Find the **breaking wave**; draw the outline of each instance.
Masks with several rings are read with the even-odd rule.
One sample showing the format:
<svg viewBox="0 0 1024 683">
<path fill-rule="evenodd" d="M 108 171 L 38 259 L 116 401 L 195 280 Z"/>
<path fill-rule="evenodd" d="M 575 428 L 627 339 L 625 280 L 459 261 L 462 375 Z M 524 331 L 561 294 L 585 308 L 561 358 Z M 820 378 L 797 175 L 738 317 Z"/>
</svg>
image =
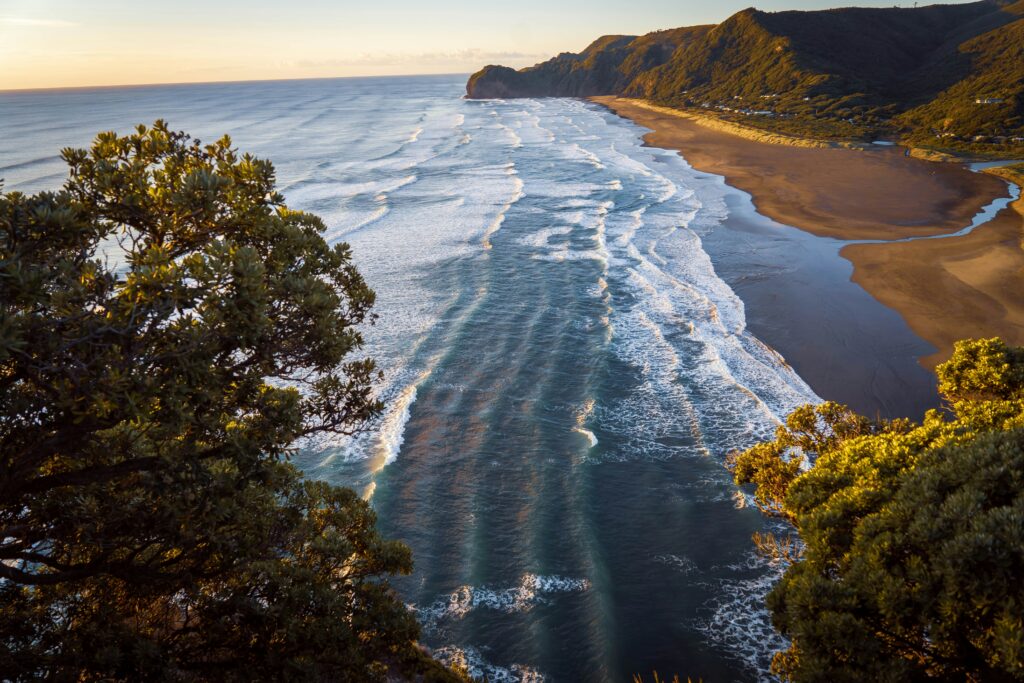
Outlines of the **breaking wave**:
<svg viewBox="0 0 1024 683">
<path fill-rule="evenodd" d="M 503 588 L 462 586 L 425 607 L 414 607 L 424 628 L 437 631 L 446 621 L 461 619 L 475 609 L 488 609 L 506 613 L 525 612 L 540 604 L 549 603 L 554 595 L 584 592 L 591 587 L 588 579 L 541 575 L 527 573 L 522 576 L 518 584 Z"/>
</svg>

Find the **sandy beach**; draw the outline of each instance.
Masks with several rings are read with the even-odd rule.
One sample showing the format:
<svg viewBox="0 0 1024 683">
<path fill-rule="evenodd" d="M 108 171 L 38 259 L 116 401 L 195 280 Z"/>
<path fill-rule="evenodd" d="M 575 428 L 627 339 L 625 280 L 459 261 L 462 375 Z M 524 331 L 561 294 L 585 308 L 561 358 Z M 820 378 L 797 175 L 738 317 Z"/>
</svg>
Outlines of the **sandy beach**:
<svg viewBox="0 0 1024 683">
<path fill-rule="evenodd" d="M 750 136 L 662 108 L 649 108 L 632 100 L 613 97 L 593 97 L 593 101 L 653 131 L 644 138 L 652 146 L 681 150 L 692 167 L 724 177 L 729 184 L 751 194 L 759 211 L 777 221 L 818 235 L 847 239 L 891 239 L 954 232 L 969 224 L 973 216 L 996 197 L 1007 196 L 1006 183 L 996 178 L 972 172 L 959 165 L 929 162 L 906 156 L 901 148 L 891 147 L 857 150 L 789 145 L 754 139 L 758 134 L 752 131 Z"/>
<path fill-rule="evenodd" d="M 649 145 L 678 150 L 695 169 L 723 176 L 727 183 L 749 193 L 758 212 L 782 224 L 836 240 L 889 240 L 947 234 L 963 229 L 981 209 L 999 197 L 1009 197 L 1007 182 L 987 174 L 973 172 L 961 164 L 931 162 L 907 156 L 901 148 L 877 146 L 859 150 L 764 138 L 759 131 L 724 125 L 623 98 L 599 97 L 590 99 L 652 131 L 643 138 Z M 1024 344 L 1024 249 L 1024 200 L 1020 200 L 966 236 L 896 243 L 846 245 L 839 253 L 854 265 L 850 279 L 887 307 L 896 311 L 916 335 L 928 342 L 914 351 L 921 365 L 930 369 L 950 355 L 954 341 L 961 338 L 999 336 L 1014 344 Z M 766 330 L 773 343 L 827 399 L 838 389 L 833 368 L 809 355 L 806 344 L 778 327 Z M 887 352 L 857 347 L 858 354 L 881 354 L 868 362 L 877 368 L 892 364 Z M 806 306 L 824 308 L 809 295 L 803 298 Z M 747 305 L 766 305 L 763 292 Z M 852 402 L 869 402 L 872 397 L 855 394 Z M 752 311 L 753 319 L 772 317 L 766 312 Z M 788 306 L 788 314 L 799 315 L 798 307 Z M 808 327 L 795 320 L 794 329 Z M 913 374 L 907 367 L 897 374 Z M 922 391 L 919 380 L 914 391 Z"/>
</svg>

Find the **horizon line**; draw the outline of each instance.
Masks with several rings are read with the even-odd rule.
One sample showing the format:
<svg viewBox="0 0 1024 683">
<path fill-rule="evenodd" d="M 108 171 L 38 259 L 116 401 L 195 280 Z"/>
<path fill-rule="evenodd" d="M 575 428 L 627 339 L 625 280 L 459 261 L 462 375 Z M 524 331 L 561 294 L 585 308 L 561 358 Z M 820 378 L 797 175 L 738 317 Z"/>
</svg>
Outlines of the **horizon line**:
<svg viewBox="0 0 1024 683">
<path fill-rule="evenodd" d="M 198 81 L 179 81 L 135 83 L 97 85 L 61 86 L 53 86 L 18 88 L 0 88 L 0 95 L 10 94 L 41 93 L 60 91 L 68 91 L 135 88 L 200 85 L 224 85 L 254 83 L 268 83 L 302 81 L 346 80 L 384 78 L 437 77 L 454 76 L 468 76 L 473 72 L 449 72 L 447 73 L 419 73 L 397 74 L 307 77 L 285 78 L 264 78 Z"/>
</svg>

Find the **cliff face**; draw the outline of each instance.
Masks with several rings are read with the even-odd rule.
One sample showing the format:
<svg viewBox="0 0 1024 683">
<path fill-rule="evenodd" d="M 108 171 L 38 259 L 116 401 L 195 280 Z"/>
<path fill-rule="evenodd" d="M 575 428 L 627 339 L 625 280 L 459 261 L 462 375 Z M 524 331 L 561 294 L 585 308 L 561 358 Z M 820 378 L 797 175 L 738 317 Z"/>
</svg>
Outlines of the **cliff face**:
<svg viewBox="0 0 1024 683">
<path fill-rule="evenodd" d="M 467 84 L 467 95 L 471 98 L 485 99 L 542 96 L 548 96 L 550 91 L 539 89 L 535 92 L 530 92 L 523 83 L 525 79 L 522 73 L 508 67 L 497 65 L 488 65 L 471 76 Z"/>
<path fill-rule="evenodd" d="M 565 53 L 543 63 L 519 71 L 490 65 L 471 77 L 466 89 L 469 97 L 516 97 L 622 95 L 646 98 L 660 104 L 679 107 L 698 106 L 762 117 L 832 119 L 849 130 L 892 130 L 919 137 L 1013 137 L 1024 133 L 1024 0 L 985 0 L 968 4 L 886 9 L 860 8 L 769 13 L 745 9 L 716 26 L 699 26 L 662 31 L 640 36 L 605 36 L 579 54 Z"/>
</svg>

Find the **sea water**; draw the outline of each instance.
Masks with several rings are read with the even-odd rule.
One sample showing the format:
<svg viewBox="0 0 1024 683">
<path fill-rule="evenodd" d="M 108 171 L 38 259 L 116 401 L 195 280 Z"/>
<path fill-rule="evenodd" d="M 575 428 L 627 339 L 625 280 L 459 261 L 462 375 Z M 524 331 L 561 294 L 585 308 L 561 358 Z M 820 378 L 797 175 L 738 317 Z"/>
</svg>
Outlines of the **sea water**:
<svg viewBox="0 0 1024 683">
<path fill-rule="evenodd" d="M 369 430 L 354 439 L 306 443 L 296 462 L 311 476 L 355 488 L 371 499 L 383 532 L 412 546 L 416 571 L 394 583 L 423 626 L 423 641 L 439 655 L 493 681 L 621 681 L 656 671 L 712 681 L 767 681 L 770 656 L 785 643 L 772 629 L 761 603 L 779 571 L 754 555 L 749 536 L 769 525 L 732 484 L 723 463 L 728 453 L 768 436 L 789 409 L 818 398 L 778 355 L 747 330 L 743 303 L 718 275 L 701 242 L 727 218 L 729 188 L 710 175 L 694 172 L 676 152 L 642 146 L 642 129 L 595 105 L 572 99 L 476 101 L 462 99 L 464 76 L 190 85 L 0 94 L 0 174 L 7 190 L 57 189 L 66 173 L 57 153 L 64 146 L 86 146 L 96 132 L 162 119 L 209 142 L 228 132 L 237 147 L 273 161 L 288 205 L 321 215 L 329 242 L 349 242 L 357 265 L 377 293 L 378 323 L 366 328 L 366 349 L 386 373 L 378 391 L 388 408 Z"/>
</svg>

